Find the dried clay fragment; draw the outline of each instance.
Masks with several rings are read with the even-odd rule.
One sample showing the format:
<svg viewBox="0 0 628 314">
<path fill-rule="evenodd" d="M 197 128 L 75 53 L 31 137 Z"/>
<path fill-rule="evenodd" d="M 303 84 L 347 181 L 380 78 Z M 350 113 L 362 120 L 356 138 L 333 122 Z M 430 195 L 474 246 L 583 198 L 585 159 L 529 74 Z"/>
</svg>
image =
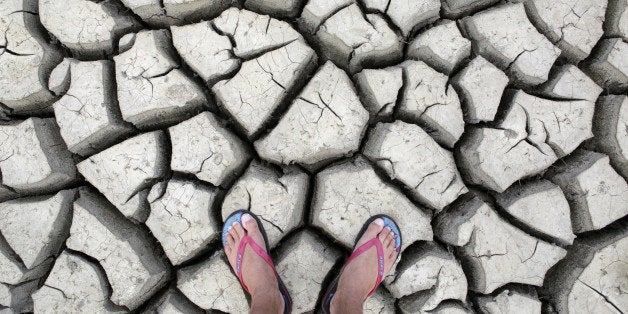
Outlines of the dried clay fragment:
<svg viewBox="0 0 628 314">
<path fill-rule="evenodd" d="M 517 283 L 541 286 L 546 273 L 551 267 L 565 256 L 566 250 L 554 245 L 535 238 L 514 227 L 498 216 L 492 208 L 477 197 L 473 198 L 461 202 L 450 208 L 437 217 L 435 228 L 435 235 L 446 243 L 459 247 L 462 258 L 470 270 L 467 274 L 469 278 L 469 286 L 471 290 L 482 293 L 490 293 L 496 289 L 509 283 Z"/>
<path fill-rule="evenodd" d="M 80 193 L 80 197 L 74 204 L 74 210 L 70 235 L 66 243 L 68 248 L 88 255 L 99 261 L 106 274 L 112 290 L 111 301 L 119 306 L 125 306 L 130 310 L 134 310 L 149 299 L 155 293 L 165 285 L 170 276 L 170 270 L 165 259 L 158 251 L 158 244 L 149 238 L 143 229 L 126 219 L 102 197 L 84 188 Z"/>
</svg>

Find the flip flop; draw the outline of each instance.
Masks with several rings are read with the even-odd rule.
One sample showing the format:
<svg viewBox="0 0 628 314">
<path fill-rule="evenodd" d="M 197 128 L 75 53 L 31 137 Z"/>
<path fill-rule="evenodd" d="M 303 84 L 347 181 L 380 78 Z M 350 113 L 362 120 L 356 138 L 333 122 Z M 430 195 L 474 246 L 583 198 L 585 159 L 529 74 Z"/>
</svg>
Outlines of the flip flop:
<svg viewBox="0 0 628 314">
<path fill-rule="evenodd" d="M 244 290 L 249 293 L 248 287 L 245 284 L 242 277 L 242 262 L 245 249 L 247 245 L 271 267 L 278 281 L 278 287 L 284 301 L 284 313 L 291 313 L 292 309 L 292 299 L 286 287 L 277 272 L 274 265 L 273 261 L 264 248 L 260 247 L 253 239 L 249 237 L 245 228 L 245 235 L 241 240 L 238 248 L 235 272 Z M 247 213 L 255 219 L 262 234 L 267 249 L 270 248 L 265 230 L 259 218 L 251 212 L 247 210 L 237 210 L 230 215 L 226 220 L 222 230 L 222 238 L 223 250 L 226 245 L 227 241 L 228 228 L 235 222 L 242 224 L 241 219 L 243 214 Z"/>
<path fill-rule="evenodd" d="M 379 218 L 384 219 L 384 228 L 389 227 L 396 236 L 395 241 L 395 248 L 398 253 L 400 252 L 402 242 L 400 229 L 394 220 L 390 217 L 384 214 L 380 214 L 371 217 L 365 222 L 357 236 L 354 243 L 354 248 L 353 252 L 346 262 L 343 268 L 356 258 L 365 252 L 373 246 L 376 246 L 378 258 L 378 270 L 376 283 L 366 298 L 370 297 L 376 290 L 383 280 L 384 272 L 384 265 L 383 246 L 378 236 L 368 241 L 356 249 L 356 245 L 367 229 L 371 222 Z M 337 289 L 339 279 L 343 271 L 341 271 L 332 282 L 329 287 L 322 300 L 322 310 L 325 314 L 330 313 L 330 309 L 331 301 Z"/>
</svg>

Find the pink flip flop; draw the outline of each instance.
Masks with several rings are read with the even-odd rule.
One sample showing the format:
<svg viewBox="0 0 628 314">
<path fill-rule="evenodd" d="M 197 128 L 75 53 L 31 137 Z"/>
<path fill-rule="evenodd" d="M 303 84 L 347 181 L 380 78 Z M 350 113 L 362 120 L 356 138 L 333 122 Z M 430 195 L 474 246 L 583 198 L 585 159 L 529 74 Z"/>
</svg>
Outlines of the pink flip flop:
<svg viewBox="0 0 628 314">
<path fill-rule="evenodd" d="M 292 309 L 292 299 L 286 287 L 277 272 L 274 265 L 273 261 L 264 248 L 260 246 L 251 238 L 246 234 L 245 234 L 238 247 L 235 273 L 239 280 L 244 290 L 249 293 L 248 287 L 245 284 L 242 277 L 242 262 L 245 249 L 247 245 L 271 267 L 278 281 L 278 287 L 284 301 L 284 313 L 291 313 Z M 246 210 L 239 210 L 234 212 L 226 219 L 222 232 L 222 239 L 223 249 L 226 245 L 227 241 L 228 228 L 235 222 L 241 223 L 242 215 L 246 213 L 252 216 L 256 221 L 264 239 L 266 247 L 269 248 L 267 236 L 262 224 L 256 215 Z"/>
<path fill-rule="evenodd" d="M 353 260 L 374 246 L 377 248 L 378 266 L 377 279 L 375 285 L 368 294 L 367 298 L 371 296 L 382 282 L 384 274 L 384 258 L 383 245 L 377 236 L 354 250 L 351 255 L 345 263 L 343 269 Z M 395 248 L 397 252 L 400 252 L 402 242 L 400 229 L 394 220 L 387 215 L 379 214 L 369 218 L 362 227 L 355 240 L 354 248 L 357 243 L 367 229 L 371 222 L 379 218 L 384 219 L 384 227 L 389 227 L 396 236 L 395 241 Z M 331 301 L 337 289 L 339 279 L 342 272 L 341 271 L 330 285 L 322 300 L 322 310 L 325 314 L 330 313 L 330 307 Z"/>
</svg>

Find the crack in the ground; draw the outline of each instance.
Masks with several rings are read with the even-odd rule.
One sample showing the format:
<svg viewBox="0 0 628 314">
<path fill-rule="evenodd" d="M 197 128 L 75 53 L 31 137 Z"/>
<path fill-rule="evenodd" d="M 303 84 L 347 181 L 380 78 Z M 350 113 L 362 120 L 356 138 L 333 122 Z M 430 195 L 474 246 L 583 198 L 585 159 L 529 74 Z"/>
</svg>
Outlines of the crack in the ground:
<svg viewBox="0 0 628 314">
<path fill-rule="evenodd" d="M 300 99 L 313 105 L 321 109 L 321 115 L 325 108 L 329 110 L 332 114 L 342 121 L 341 117 L 330 107 L 330 103 L 335 103 L 336 99 L 332 100 L 326 99 L 320 91 L 318 94 L 319 101 L 312 102 L 306 99 L 297 97 L 297 92 L 301 91 L 308 81 L 305 77 L 310 76 L 311 72 L 305 74 L 303 78 L 298 78 L 300 87 L 294 88 L 292 94 L 287 96 L 285 102 L 280 109 L 273 113 L 273 119 L 264 126 L 264 130 L 261 131 L 251 139 L 248 139 L 238 127 L 232 121 L 231 116 L 220 109 L 219 106 L 215 113 L 221 120 L 227 121 L 226 128 L 233 133 L 245 143 L 246 149 L 251 151 L 254 160 L 262 161 L 251 143 L 255 139 L 270 131 L 275 124 L 285 113 L 289 107 L 289 104 L 296 99 Z M 310 187 L 306 198 L 305 215 L 303 221 L 303 226 L 298 227 L 295 231 L 292 231 L 282 239 L 279 246 L 274 250 L 281 250 L 281 244 L 285 242 L 284 240 L 291 237 L 295 234 L 305 230 L 309 230 L 322 237 L 323 241 L 328 242 L 331 247 L 338 246 L 334 239 L 321 230 L 311 226 L 312 224 L 311 210 L 308 204 L 312 204 L 314 197 L 314 192 L 317 172 L 307 171 L 303 170 L 310 175 Z M 404 120 L 399 113 L 399 109 L 404 100 L 403 96 L 407 90 L 408 86 L 407 72 L 404 68 L 402 72 L 403 83 L 397 94 L 397 98 L 395 103 L 388 103 L 383 106 L 379 113 L 387 111 L 393 106 L 393 115 L 395 119 Z M 257 53 L 244 58 L 236 58 L 232 48 L 230 52 L 234 58 L 238 59 L 240 66 L 243 62 L 255 59 L 264 72 L 270 75 L 272 81 L 285 90 L 285 86 L 278 82 L 270 71 L 262 66 L 257 58 L 267 53 L 284 47 L 293 41 L 284 43 L 264 49 Z M 400 182 L 395 180 L 391 180 L 383 171 L 379 162 L 389 162 L 393 171 L 395 170 L 392 161 L 385 159 L 380 160 L 369 160 L 368 162 L 372 165 L 376 172 L 386 183 L 391 185 L 402 192 L 404 195 L 408 195 L 408 189 Z M 175 50 L 175 55 L 179 58 L 184 74 L 197 82 L 203 89 L 208 103 L 216 103 L 215 98 L 215 94 L 208 88 L 214 83 L 206 84 L 200 84 L 199 80 L 195 78 L 195 73 L 183 63 L 179 54 Z M 183 265 L 188 266 L 197 264 L 208 258 L 212 254 L 220 249 L 220 245 L 216 240 L 201 252 Z M 365 20 L 374 27 L 366 17 L 366 14 L 375 13 L 382 17 L 397 34 L 400 32 L 398 28 L 390 19 L 386 13 L 390 9 L 391 1 L 387 1 L 385 10 L 381 13 L 367 11 L 364 7 L 364 3 L 358 1 L 358 4 Z M 522 223 L 515 222 L 515 218 L 509 216 L 505 217 L 504 210 L 496 209 L 500 217 L 504 218 L 507 223 L 515 226 L 527 233 L 542 240 L 555 243 L 554 239 L 548 239 L 548 236 L 543 237 L 537 233 L 530 231 L 528 227 L 521 227 Z M 524 110 L 526 114 L 526 131 L 529 135 L 532 130 L 531 122 L 534 122 L 536 127 L 537 122 L 545 133 L 545 143 L 556 152 L 556 148 L 550 144 L 548 129 L 544 122 L 536 118 L 532 121 L 527 111 Z M 165 182 L 173 176 L 177 176 L 180 174 L 169 173 L 167 178 L 161 178 L 145 183 L 135 191 L 133 191 L 129 199 L 146 189 L 150 188 L 159 181 Z M 342 10 L 353 4 L 352 3 L 337 8 L 322 19 L 320 24 L 316 28 L 314 33 L 317 33 L 327 20 Z M 30 115 L 16 116 L 11 113 L 12 109 L 6 105 L 0 104 L 1 114 L 8 111 L 5 118 L 12 121 L 18 118 L 26 118 Z M 220 195 L 212 206 L 210 212 L 212 216 L 220 216 L 220 205 L 223 203 Z M 31 54 L 24 54 L 8 49 L 8 42 L 0 47 L 0 55 L 5 53 L 17 56 L 27 56 Z M 176 274 L 173 274 L 168 284 L 154 295 L 156 296 L 169 289 L 176 286 Z M 332 162 L 345 161 L 359 154 L 363 151 L 367 136 L 363 136 L 360 145 L 360 149 L 353 156 L 341 158 Z M 539 145 L 530 140 L 527 136 L 512 147 L 508 151 L 525 141 L 530 145 L 533 146 L 542 153 L 545 154 Z M 618 306 L 609 301 L 607 297 L 597 290 L 583 282 L 581 282 L 591 289 L 617 310 L 621 312 Z M 509 71 L 524 53 L 535 51 L 534 50 L 525 50 L 519 53 L 507 66 L 505 71 Z M 127 8 L 136 19 L 139 24 L 146 29 L 158 29 L 160 28 L 151 27 L 128 8 Z M 494 128 L 512 132 L 512 130 L 504 129 L 495 126 L 494 122 L 476 124 L 480 127 L 486 127 L 490 126 Z M 9 13 L 11 14 L 22 13 L 37 17 L 37 11 L 20 10 Z M 225 187 L 221 188 L 219 192 L 223 197 L 233 186 L 236 182 L 232 182 Z M 522 263 L 526 262 L 535 256 L 540 240 L 537 240 L 532 254 L 528 257 L 522 260 Z M 488 253 L 475 256 L 477 258 L 491 258 L 495 256 L 500 256 L 505 254 Z M 465 61 L 448 77 L 447 90 L 449 87 L 449 81 L 458 71 L 466 66 Z M 260 216 L 262 220 L 269 223 L 283 234 L 285 231 L 268 219 Z M 57 42 L 54 45 L 66 56 L 72 56 L 70 53 L 64 50 L 62 45 Z M 439 170 L 430 173 L 423 177 L 415 187 L 416 190 L 423 182 L 426 178 L 439 172 Z M 235 76 L 239 72 L 239 68 L 219 79 L 228 79 Z M 152 84 L 149 79 L 165 76 L 175 68 L 168 70 L 168 72 L 145 78 Z M 490 193 L 490 191 L 478 186 L 474 186 L 465 181 L 469 187 L 480 190 L 482 192 Z M 443 191 L 436 191 L 442 194 L 450 188 L 455 180 L 455 176 L 447 185 Z M 605 231 L 593 231 L 595 232 L 583 234 L 585 238 L 595 234 L 604 234 Z M 212 153 L 209 157 L 205 158 L 200 165 L 200 169 L 205 168 L 205 164 L 214 154 Z M 252 205 L 251 194 L 247 189 L 248 201 L 248 209 L 250 210 Z M 164 1 L 160 0 L 159 5 L 163 10 L 165 16 L 169 16 L 165 9 Z M 235 41 L 232 35 L 226 35 L 229 39 L 234 49 L 236 48 Z M 529 89 L 531 95 L 540 95 L 533 92 L 539 89 L 533 87 L 531 88 L 525 88 L 527 93 Z M 429 110 L 433 106 L 446 104 L 431 104 L 426 107 L 422 114 Z M 315 49 L 318 55 L 321 55 L 321 48 L 314 45 L 310 45 Z M 271 22 L 269 18 L 265 27 L 266 34 L 268 33 Z M 436 242 L 445 246 L 448 250 L 452 250 L 451 246 L 441 243 L 439 239 L 435 239 Z M 215 26 L 213 21 L 209 23 L 216 32 L 222 35 Z M 293 19 L 289 19 L 288 23 L 294 27 L 297 22 Z M 158 299 L 153 299 L 146 302 L 142 307 L 145 308 L 152 302 Z M 182 265 L 175 267 L 171 265 L 168 267 L 172 270 L 180 269 Z M 471 269 L 466 266 L 465 273 L 468 277 Z M 503 113 L 505 107 L 501 104 L 498 111 Z M 331 273 L 338 271 L 341 264 L 335 267 Z M 288 188 L 279 180 L 276 181 L 285 189 Z M 463 259 L 458 252 L 455 259 L 460 260 Z M 86 182 L 79 181 L 76 186 L 84 185 Z M 160 248 L 161 244 L 155 240 L 155 246 Z M 372 125 L 365 129 L 365 133 L 372 129 Z M 561 126 L 560 121 L 557 121 L 559 132 Z M 348 252 L 346 247 L 341 249 L 344 253 Z M 244 6 L 244 1 L 240 1 L 240 7 Z M 140 133 L 137 129 L 135 133 L 129 136 L 132 136 Z M 241 174 L 233 174 L 234 179 Z M 75 111 L 81 112 L 83 106 Z M 54 117 L 54 115 L 49 113 L 47 117 Z M 553 100 L 551 97 L 542 96 L 545 98 Z M 405 43 L 404 52 L 407 48 L 407 43 Z M 305 0 L 301 7 L 306 6 Z M 306 43 L 311 39 L 305 38 Z M 536 177 L 529 180 L 534 180 L 539 179 Z M 109 287 L 109 296 L 111 295 L 110 286 Z M 194 179 L 186 176 L 185 179 Z M 406 257 L 401 260 L 406 260 L 410 257 Z M 68 96 L 76 98 L 73 94 Z M 426 206 L 415 205 L 423 208 Z M 353 58 L 353 52 L 349 57 Z M 250 106 L 256 106 L 252 102 Z M 469 132 L 465 128 L 465 134 Z M 455 165 L 461 165 L 458 161 Z M 411 197 L 407 197 L 414 203 Z M 437 274 L 437 286 L 439 279 Z M 59 289 L 55 287 L 50 287 L 53 289 Z M 117 95 L 114 100 L 117 102 Z M 562 100 L 572 100 L 570 99 L 559 99 Z M 76 251 L 72 254 L 79 254 Z M 97 263 L 100 268 L 103 266 Z M 530 19 L 534 24 L 534 19 Z M 460 29 L 460 24 L 456 23 Z M 110 60 L 110 55 L 106 57 Z M 472 280 L 469 276 L 467 280 Z M 563 28 L 570 25 L 566 24 Z M 473 54 L 476 53 L 474 48 Z M 553 117 L 558 120 L 557 116 Z M 119 0 L 111 0 L 115 2 Z M 475 45 L 475 41 L 471 42 Z M 457 147 L 453 149 L 456 151 Z M 62 293 L 64 291 L 58 290 Z"/>
<path fill-rule="evenodd" d="M 604 294 L 598 290 L 581 280 L 579 278 L 578 280 L 579 282 L 590 289 L 595 293 L 604 299 L 607 304 L 611 305 L 614 309 L 623 314 L 624 312 L 620 307 L 611 300 Z"/>
<path fill-rule="evenodd" d="M 257 217 L 258 217 L 265 222 L 269 223 L 269 224 L 275 228 L 282 234 L 284 234 L 284 230 L 280 227 L 274 223 L 272 221 L 265 218 L 262 215 L 258 214 L 257 213 Z"/>
</svg>

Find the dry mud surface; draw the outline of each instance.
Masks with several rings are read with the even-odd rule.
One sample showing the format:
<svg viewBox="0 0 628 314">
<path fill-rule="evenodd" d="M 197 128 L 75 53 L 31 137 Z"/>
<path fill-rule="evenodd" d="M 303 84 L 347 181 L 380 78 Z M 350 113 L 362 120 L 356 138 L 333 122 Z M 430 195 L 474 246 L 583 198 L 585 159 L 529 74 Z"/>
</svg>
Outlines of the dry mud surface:
<svg viewBox="0 0 628 314">
<path fill-rule="evenodd" d="M 222 222 L 234 210 L 247 209 L 259 215 L 270 239 L 270 251 L 294 301 L 294 313 L 319 312 L 321 293 L 339 271 L 364 220 L 381 212 L 396 218 L 404 236 L 401 258 L 364 308 L 366 313 L 622 313 L 628 312 L 628 5 L 624 0 L 0 0 L 0 313 L 92 313 L 115 312 L 157 313 L 248 312 L 247 298 L 222 253 L 219 238 Z"/>
</svg>

